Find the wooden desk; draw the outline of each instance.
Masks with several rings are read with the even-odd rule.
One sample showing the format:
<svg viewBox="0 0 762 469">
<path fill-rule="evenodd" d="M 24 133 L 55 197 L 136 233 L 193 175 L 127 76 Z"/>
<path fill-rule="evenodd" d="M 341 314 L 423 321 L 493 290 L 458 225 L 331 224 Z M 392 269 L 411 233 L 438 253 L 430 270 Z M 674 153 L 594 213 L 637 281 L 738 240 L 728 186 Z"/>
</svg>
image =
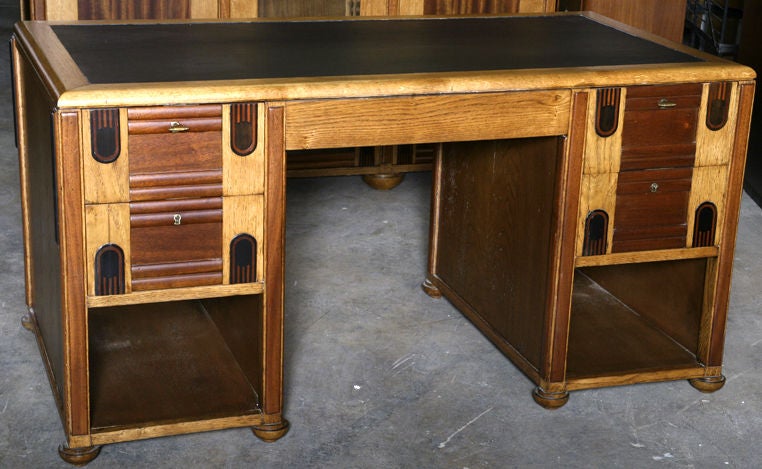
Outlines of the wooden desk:
<svg viewBox="0 0 762 469">
<path fill-rule="evenodd" d="M 105 443 L 248 425 L 261 439 L 276 440 L 288 431 L 282 404 L 285 155 L 288 150 L 435 142 L 438 147 L 432 208 L 430 266 L 424 288 L 429 295 L 444 295 L 537 384 L 534 399 L 546 408 L 564 405 L 571 390 L 661 380 L 688 379 L 703 392 L 722 387 L 722 353 L 735 234 L 755 75 L 746 67 L 705 56 L 593 16 L 561 15 L 551 17 L 369 20 L 302 22 L 78 24 L 30 22 L 17 24 L 12 46 L 23 209 L 28 314 L 24 324 L 36 332 L 67 435 L 60 455 L 69 462 L 89 462 Z"/>
</svg>

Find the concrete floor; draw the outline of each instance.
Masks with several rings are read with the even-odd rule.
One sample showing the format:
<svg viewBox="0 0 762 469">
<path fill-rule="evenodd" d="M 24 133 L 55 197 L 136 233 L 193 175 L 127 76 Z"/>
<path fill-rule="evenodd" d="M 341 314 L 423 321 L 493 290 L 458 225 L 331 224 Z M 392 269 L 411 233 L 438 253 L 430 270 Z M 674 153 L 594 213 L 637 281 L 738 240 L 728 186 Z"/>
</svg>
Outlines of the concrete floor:
<svg viewBox="0 0 762 469">
<path fill-rule="evenodd" d="M 762 366 L 758 360 L 762 351 L 762 255 L 762 211 L 745 196 L 743 201 L 725 353 L 726 386 L 715 394 L 703 395 L 683 381 L 574 392 L 566 406 L 553 412 L 538 407 L 530 397 L 533 385 L 447 302 L 429 299 L 418 287 L 425 273 L 430 176 L 416 173 L 391 192 L 375 192 L 355 177 L 289 180 L 285 378 L 285 412 L 293 427 L 288 435 L 274 444 L 264 444 L 245 428 L 109 445 L 89 467 L 224 467 L 291 468 L 314 467 L 464 468 L 491 467 L 758 467 L 762 466 Z M 0 272 L 0 468 L 68 467 L 56 454 L 64 435 L 33 335 L 21 327 L 20 319 L 25 311 L 17 165 L 13 134 L 7 48 L 1 48 L 0 81 Z M 19 10 L 14 0 L 0 1 L 3 42 L 10 36 L 9 27 Z"/>
</svg>

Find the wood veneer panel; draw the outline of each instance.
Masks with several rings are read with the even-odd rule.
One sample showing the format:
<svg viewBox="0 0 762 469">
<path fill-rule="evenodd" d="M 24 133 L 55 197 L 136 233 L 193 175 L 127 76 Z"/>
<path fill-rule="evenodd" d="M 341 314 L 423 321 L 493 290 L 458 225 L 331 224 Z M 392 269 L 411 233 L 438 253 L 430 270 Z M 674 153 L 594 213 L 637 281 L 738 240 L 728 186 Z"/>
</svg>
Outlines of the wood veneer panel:
<svg viewBox="0 0 762 469">
<path fill-rule="evenodd" d="M 190 19 L 190 0 L 77 0 L 79 20 L 103 20 L 110 19 L 117 20 L 140 19 Z M 54 2 L 52 0 L 48 0 L 48 4 Z"/>
<path fill-rule="evenodd" d="M 515 13 L 519 12 L 519 5 L 522 0 L 425 0 L 424 5 L 424 14 L 449 15 L 482 14 Z"/>
<path fill-rule="evenodd" d="M 129 138 L 129 157 L 130 175 L 143 173 L 193 171 L 221 169 L 222 165 L 221 149 L 222 141 L 220 131 L 211 132 L 196 132 L 172 134 L 168 133 L 160 134 L 131 134 Z"/>
<path fill-rule="evenodd" d="M 239 366 L 258 395 L 262 395 L 262 381 L 264 369 L 262 347 L 264 334 L 263 329 L 264 321 L 262 305 L 262 295 L 242 295 L 223 298 L 212 298 L 203 300 L 203 304 L 213 322 L 224 339 L 229 349 L 236 359 Z"/>
<path fill-rule="evenodd" d="M 548 293 L 550 289 L 548 272 L 551 267 L 552 233 L 557 175 L 560 157 L 558 138 L 529 139 L 444 144 L 442 159 L 442 181 L 437 244 L 436 275 L 463 299 L 490 328 L 518 351 L 539 370 Z"/>
<path fill-rule="evenodd" d="M 651 32 L 676 42 L 682 41 L 684 23 L 686 8 L 686 0 L 641 0 L 633 1 L 611 0 L 560 0 L 561 6 L 560 11 L 564 7 L 571 9 L 588 10 L 596 12 L 622 22 Z"/>
<path fill-rule="evenodd" d="M 570 93 L 563 91 L 539 91 L 525 93 L 467 94 L 436 96 L 396 97 L 360 100 L 321 100 L 288 102 L 286 117 L 286 149 L 345 147 L 349 145 L 367 146 L 448 141 L 463 141 L 481 139 L 560 135 L 568 130 Z"/>
<path fill-rule="evenodd" d="M 90 309 L 90 371 L 92 426 L 95 431 L 132 426 L 258 413 L 258 397 L 251 384 L 242 373 L 234 357 L 203 308 L 197 302 L 175 302 L 118 307 Z"/>
<path fill-rule="evenodd" d="M 304 17 L 327 16 L 333 17 L 344 16 L 347 14 L 347 0 L 258 0 L 259 5 L 258 10 L 260 17 Z"/>
</svg>

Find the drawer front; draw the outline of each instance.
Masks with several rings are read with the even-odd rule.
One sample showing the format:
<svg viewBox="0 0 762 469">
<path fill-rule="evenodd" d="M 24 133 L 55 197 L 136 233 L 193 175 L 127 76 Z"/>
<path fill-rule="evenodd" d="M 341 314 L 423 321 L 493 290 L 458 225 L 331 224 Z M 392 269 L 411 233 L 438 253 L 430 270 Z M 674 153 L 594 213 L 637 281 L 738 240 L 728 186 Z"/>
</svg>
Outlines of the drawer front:
<svg viewBox="0 0 762 469">
<path fill-rule="evenodd" d="M 688 85 L 650 86 L 628 88 L 623 123 L 621 162 L 620 171 L 666 167 L 692 166 L 695 160 L 697 125 L 702 89 L 701 83 Z"/>
<path fill-rule="evenodd" d="M 263 277 L 264 149 L 264 106 L 257 103 L 147 107 L 112 110 L 91 110 L 88 122 L 93 141 L 87 149 L 94 151 L 94 159 L 86 159 L 95 169 L 85 171 L 86 186 L 96 188 L 104 184 L 120 187 L 118 193 L 93 190 L 86 200 L 89 207 L 86 228 L 88 258 L 93 259 L 88 266 L 88 293 L 93 296 L 127 294 L 138 291 L 262 282 Z"/>
<path fill-rule="evenodd" d="M 692 168 L 671 168 L 655 170 L 629 171 L 620 173 L 617 188 L 612 252 L 676 248 L 685 247 L 687 231 L 687 218 L 692 176 Z"/>
<path fill-rule="evenodd" d="M 130 204 L 130 234 L 132 286 L 133 290 L 141 290 L 222 284 L 222 198 L 208 198 L 171 201 L 147 202 L 138 202 Z"/>
<path fill-rule="evenodd" d="M 143 174 L 197 171 L 222 171 L 222 107 L 218 105 L 205 105 L 203 106 L 134 108 L 127 110 L 129 139 L 130 177 Z"/>
</svg>

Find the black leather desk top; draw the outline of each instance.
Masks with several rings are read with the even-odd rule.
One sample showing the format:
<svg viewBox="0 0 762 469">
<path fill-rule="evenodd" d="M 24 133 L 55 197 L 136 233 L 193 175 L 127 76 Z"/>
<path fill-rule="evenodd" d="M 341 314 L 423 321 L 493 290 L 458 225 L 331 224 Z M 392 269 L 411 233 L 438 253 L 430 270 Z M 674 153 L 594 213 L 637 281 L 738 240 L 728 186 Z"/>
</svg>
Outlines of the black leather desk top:
<svg viewBox="0 0 762 469">
<path fill-rule="evenodd" d="M 272 21 L 231 23 L 99 24 L 53 25 L 53 30 L 90 82 L 96 84 L 305 77 L 450 72 L 629 65 L 696 62 L 700 59 L 619 31 L 581 16 L 552 16 L 548 17 L 517 17 L 327 21 Z"/>
</svg>

